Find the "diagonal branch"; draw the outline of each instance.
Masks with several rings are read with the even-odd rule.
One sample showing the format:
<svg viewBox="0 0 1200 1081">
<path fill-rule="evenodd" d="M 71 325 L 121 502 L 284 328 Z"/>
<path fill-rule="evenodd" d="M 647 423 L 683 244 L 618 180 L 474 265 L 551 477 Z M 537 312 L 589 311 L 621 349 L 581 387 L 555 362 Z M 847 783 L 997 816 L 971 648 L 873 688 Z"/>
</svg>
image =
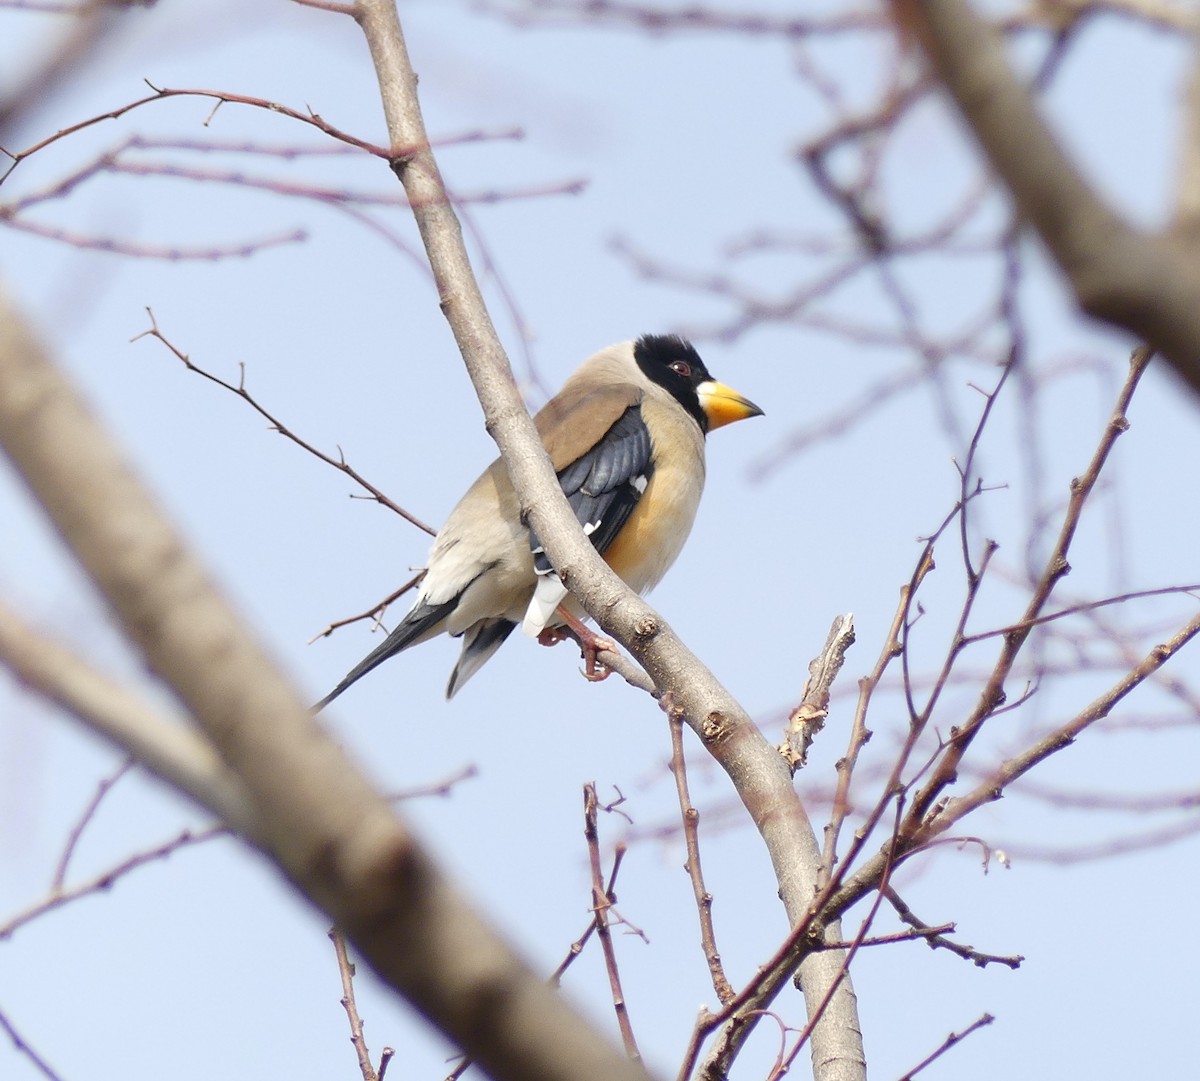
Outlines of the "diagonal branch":
<svg viewBox="0 0 1200 1081">
<path fill-rule="evenodd" d="M 436 530 L 397 504 L 349 464 L 340 450 L 337 459 L 322 451 L 298 435 L 276 416 L 271 413 L 246 389 L 244 364 L 240 365 L 240 376 L 237 385 L 225 380 L 194 363 L 188 356 L 163 335 L 159 328 L 152 309 L 146 308 L 151 326 L 130 340 L 136 341 L 144 337 L 151 337 L 158 340 L 190 371 L 239 397 L 267 421 L 271 429 L 320 460 L 346 475 L 368 492 L 373 500 L 386 507 L 429 535 L 436 536 Z"/>
<path fill-rule="evenodd" d="M 1000 655 L 969 716 L 957 729 L 949 746 L 939 760 L 930 778 L 914 798 L 905 823 L 906 832 L 916 829 L 944 788 L 953 782 L 963 757 L 986 720 L 1005 703 L 1005 685 L 1018 656 L 1033 630 L 1055 587 L 1070 570 L 1068 555 L 1085 506 L 1118 439 L 1129 427 L 1127 412 L 1133 395 L 1152 357 L 1151 350 L 1140 346 L 1131 356 L 1129 372 L 1099 443 L 1084 473 L 1072 481 L 1067 509 L 1055 543 L 1020 620 L 1004 638 Z M 959 643 L 965 640 L 960 626 Z"/>
<path fill-rule="evenodd" d="M 930 61 L 1002 182 L 1069 280 L 1082 309 L 1097 319 L 1128 330 L 1161 352 L 1197 392 L 1200 388 L 1200 264 L 1185 237 L 1171 233 L 1147 234 L 1135 229 L 1102 200 L 1050 132 L 1029 89 L 1019 82 L 1007 58 L 1003 38 L 963 0 L 924 0 L 903 6 Z"/>
<path fill-rule="evenodd" d="M 252 840 L 308 900 L 327 913 L 386 982 L 404 994 L 423 1014 L 478 1059 L 494 1078 L 546 1081 L 645 1081 L 646 1075 L 611 1047 L 528 967 L 465 901 L 334 740 L 320 728 L 276 664 L 221 593 L 65 378 L 56 370 L 24 320 L 0 293 L 0 445 L 106 598 L 121 625 L 153 671 L 169 684 L 245 791 L 254 817 Z"/>
<path fill-rule="evenodd" d="M 976 808 L 1001 798 L 1007 787 L 1043 760 L 1070 745 L 1086 728 L 1108 716 L 1119 702 L 1156 672 L 1200 632 L 1200 616 L 1196 616 L 1166 641 L 1153 647 L 1143 660 L 1069 721 L 1050 732 L 1019 754 L 1006 761 L 982 783 L 966 794 L 950 799 L 931 824 L 930 833 L 941 833 Z"/>
<path fill-rule="evenodd" d="M 747 714 L 650 606 L 633 592 L 602 562 L 571 513 L 520 395 L 471 268 L 462 239 L 461 226 L 448 199 L 417 102 L 416 83 L 393 0 L 360 0 L 355 8 L 374 61 L 392 145 L 400 149 L 390 164 L 405 187 L 437 284 L 440 302 L 482 405 L 488 431 L 496 441 L 527 516 L 559 574 L 591 616 L 635 656 L 662 695 L 668 692 L 712 755 L 729 774 L 768 847 L 790 924 L 802 922 L 815 891 L 820 862 L 819 846 L 784 763 Z M 819 1081 L 862 1077 L 863 1053 L 853 992 L 844 979 L 814 1036 L 812 1051 Z M 801 966 L 802 982 L 809 1010 L 816 1011 L 841 978 L 841 954 L 830 950 L 807 957 Z"/>
<path fill-rule="evenodd" d="M 623 991 L 611 931 L 609 912 L 615 903 L 615 893 L 605 885 L 601 863 L 598 823 L 599 804 L 594 782 L 584 785 L 585 833 L 592 879 L 592 905 L 593 921 L 603 954 L 618 1025 L 626 1052 L 632 1060 L 640 1062 L 642 1058 L 633 1029 L 627 1001 Z"/>
<path fill-rule="evenodd" d="M 25 622 L 9 605 L 0 599 L 0 664 L 6 665 L 20 682 L 60 707 L 127 752 L 177 789 L 247 834 L 253 829 L 253 815 L 247 794 L 237 777 L 224 766 L 209 742 L 181 722 L 171 722 L 129 690 L 121 686 Z"/>
</svg>

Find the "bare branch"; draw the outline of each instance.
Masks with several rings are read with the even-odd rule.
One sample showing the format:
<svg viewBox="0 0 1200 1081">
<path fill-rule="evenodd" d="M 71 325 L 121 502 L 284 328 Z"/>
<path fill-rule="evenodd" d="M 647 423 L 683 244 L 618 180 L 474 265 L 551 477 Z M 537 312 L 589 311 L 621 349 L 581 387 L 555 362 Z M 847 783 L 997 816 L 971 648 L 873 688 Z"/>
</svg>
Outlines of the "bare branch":
<svg viewBox="0 0 1200 1081">
<path fill-rule="evenodd" d="M 211 744 L 181 722 L 168 720 L 127 689 L 119 686 L 65 649 L 23 622 L 7 604 L 0 600 L 0 659 L 30 688 L 56 704 L 130 754 L 182 792 L 240 830 L 253 832 L 253 814 L 243 785 L 220 761 Z M 0 326 L 0 354 L 4 354 L 4 332 Z"/>
<path fill-rule="evenodd" d="M 137 258 L 156 259 L 170 262 L 189 261 L 217 261 L 233 258 L 247 258 L 270 248 L 300 243 L 308 239 L 304 230 L 294 230 L 255 239 L 233 242 L 226 245 L 211 245 L 200 247 L 184 247 L 173 245 L 159 245 L 86 234 L 58 227 L 40 224 L 5 214 L 3 223 L 6 227 L 77 248 Z"/>
<path fill-rule="evenodd" d="M 57 909 L 90 895 L 108 891 L 120 879 L 143 866 L 163 860 L 181 849 L 229 835 L 229 831 L 223 826 L 213 826 L 198 830 L 185 830 L 169 840 L 150 849 L 137 853 L 105 871 L 71 887 L 55 888 L 48 896 L 10 917 L 0 925 L 0 940 L 8 938 L 22 927 Z"/>
<path fill-rule="evenodd" d="M 1020 754 L 1007 761 L 985 782 L 963 796 L 952 798 L 927 826 L 925 831 L 930 836 L 943 831 L 977 807 L 1000 798 L 1009 784 L 1049 756 L 1066 748 L 1088 727 L 1106 716 L 1119 702 L 1160 668 L 1200 632 L 1200 614 L 1190 621 L 1169 639 L 1151 650 L 1142 662 L 1131 670 L 1118 682 L 1069 721 L 1048 734 Z"/>
<path fill-rule="evenodd" d="M 334 0 L 293 0 L 299 5 L 313 8 L 331 13 L 347 15 L 351 17 L 355 16 L 355 7 L 353 3 L 339 3 Z"/>
<path fill-rule="evenodd" d="M 633 1031 L 626 1000 L 622 988 L 609 922 L 609 912 L 616 899 L 605 885 L 601 865 L 598 828 L 598 800 L 594 783 L 584 785 L 585 838 L 587 843 L 592 880 L 592 907 L 595 927 L 604 957 L 618 1025 L 626 1051 L 633 1061 L 640 1062 L 642 1057 Z"/>
<path fill-rule="evenodd" d="M 101 803 L 115 784 L 130 771 L 135 763 L 134 758 L 126 758 L 110 776 L 102 778 L 95 792 L 70 833 L 52 877 L 51 886 L 52 892 L 58 892 L 63 889 L 70 862 L 86 828 L 97 812 Z"/>
<path fill-rule="evenodd" d="M 146 310 L 151 322 L 150 328 L 131 339 L 136 341 L 143 337 L 153 337 L 161 342 L 191 371 L 239 397 L 267 421 L 273 430 L 323 462 L 348 476 L 371 495 L 372 499 L 391 510 L 432 537 L 437 531 L 394 502 L 347 463 L 341 454 L 335 458 L 321 451 L 297 435 L 275 416 L 264 408 L 246 389 L 244 364 L 242 368 L 239 383 L 235 385 L 198 366 L 160 332 L 151 308 Z"/>
<path fill-rule="evenodd" d="M 802 691 L 802 701 L 789 716 L 785 741 L 778 749 L 787 761 L 793 774 L 807 763 L 807 752 L 817 734 L 821 731 L 827 718 L 832 686 L 844 663 L 845 653 L 855 641 L 855 635 L 852 615 L 848 614 L 834 620 L 822 652 L 809 663 L 809 676 Z"/>
<path fill-rule="evenodd" d="M 1134 392 L 1153 355 L 1147 347 L 1141 347 L 1131 356 L 1129 374 L 1119 394 L 1114 410 L 1085 472 L 1072 481 L 1070 498 L 1056 542 L 1045 564 L 1045 569 L 1028 602 L 1020 624 L 1027 624 L 1038 617 L 1058 582 L 1070 569 L 1067 557 L 1084 507 L 1119 436 L 1128 429 L 1127 411 Z M 929 781 L 915 796 L 904 828 L 910 831 L 918 828 L 939 794 L 954 778 L 957 766 L 987 717 L 1004 704 L 1004 684 L 1020 651 L 1031 633 L 1032 625 L 1007 635 L 992 675 L 980 693 L 976 706 L 963 724 L 957 727 L 951 744 L 939 760 Z M 964 640 L 961 623 L 957 639 Z"/>
<path fill-rule="evenodd" d="M 909 1081 L 919 1073 L 972 1033 L 990 1024 L 995 1020 L 992 1015 L 985 1013 L 974 1022 L 961 1032 L 950 1034 L 939 1048 L 902 1077 L 899 1081 Z"/>
<path fill-rule="evenodd" d="M 588 25 L 601 22 L 627 26 L 648 32 L 683 31 L 730 32 L 747 35 L 792 38 L 837 34 L 868 29 L 887 30 L 887 24 L 881 12 L 872 10 L 809 19 L 780 17 L 764 13 L 743 13 L 709 5 L 689 5 L 672 10 L 641 3 L 616 0 L 589 0 L 584 5 L 574 0 L 525 0 L 521 3 L 500 3 L 495 0 L 485 0 L 485 7 L 518 23 L 535 22 L 539 25 Z"/>
<path fill-rule="evenodd" d="M 1047 128 L 1028 89 L 1019 82 L 1011 69 L 1000 34 L 985 23 L 965 0 L 928 0 L 905 6 L 919 26 L 918 39 L 993 166 L 1069 280 L 1083 309 L 1094 317 L 1126 329 L 1164 355 L 1194 389 L 1200 389 L 1200 274 L 1196 259 L 1170 235 L 1146 236 L 1124 221 L 1093 190 Z"/>
<path fill-rule="evenodd" d="M 5 151 L 11 159 L 10 167 L 0 178 L 1 182 L 26 159 L 58 141 L 104 121 L 117 119 L 138 108 L 178 97 L 197 97 L 216 100 L 214 110 L 227 103 L 242 104 L 300 121 L 349 146 L 387 160 L 389 153 L 386 149 L 360 139 L 329 124 L 316 114 L 297 111 L 285 105 L 261 98 L 203 89 L 175 89 L 155 87 L 147 81 L 154 93 L 148 96 L 66 127 L 19 152 Z"/>
<path fill-rule="evenodd" d="M 1018 955 L 1004 956 L 984 953 L 973 948 L 950 940 L 945 935 L 955 929 L 953 924 L 934 927 L 926 923 L 919 918 L 892 887 L 888 885 L 882 892 L 902 921 L 924 936 L 930 947 L 946 949 L 982 968 L 993 963 L 1002 964 L 1014 970 L 1020 967 L 1025 958 Z"/>
<path fill-rule="evenodd" d="M 153 670 L 170 683 L 230 769 L 241 778 L 254 810 L 254 840 L 298 888 L 344 930 L 376 971 L 500 1078 L 644 1081 L 646 1074 L 609 1046 L 559 997 L 555 995 L 469 907 L 342 750 L 317 724 L 265 650 L 247 630 L 64 378 L 55 370 L 20 315 L 0 296 L 0 442 Z"/>
<path fill-rule="evenodd" d="M 594 914 L 581 934 L 569 947 L 566 954 L 548 980 L 550 986 L 557 988 L 561 986 L 562 978 L 567 970 L 582 953 L 588 941 L 597 930 L 598 925 Z M 619 848 L 615 855 L 609 877 L 604 889 L 604 895 L 610 898 L 615 896 L 615 886 L 622 862 L 623 850 Z M 473 1060 L 465 1055 L 444 1081 L 457 1081 L 473 1064 Z"/>
<path fill-rule="evenodd" d="M 484 410 L 488 431 L 497 442 L 523 507 L 559 574 L 591 616 L 633 654 L 663 694 L 670 689 L 692 727 L 735 782 L 769 849 L 790 923 L 800 922 L 809 905 L 819 866 L 819 849 L 785 766 L 744 711 L 653 610 L 607 567 L 587 540 L 569 508 L 520 396 L 467 259 L 461 232 L 431 152 L 415 93 L 415 80 L 393 4 L 385 0 L 359 0 L 359 15 L 377 71 L 394 154 L 392 167 L 405 186 L 437 281 L 443 308 Z M 846 983 L 812 1045 L 819 1081 L 861 1077 L 863 1056 L 852 993 Z M 811 1009 L 838 983 L 840 962 L 835 952 L 806 958 L 804 988 Z"/>
<path fill-rule="evenodd" d="M 724 970 L 716 943 L 712 912 L 713 897 L 705 887 L 699 848 L 699 813 L 692 803 L 688 787 L 682 731 L 683 721 L 682 715 L 672 710 L 668 699 L 663 705 L 668 717 L 672 746 L 671 769 L 675 778 L 687 855 L 685 867 L 691 881 L 701 930 L 701 944 L 715 992 L 722 1005 L 727 1005 L 736 997 Z"/>
<path fill-rule="evenodd" d="M 378 1075 L 373 1065 L 365 1039 L 363 1022 L 358 1012 L 353 982 L 355 974 L 355 966 L 349 959 L 345 937 L 337 928 L 331 928 L 327 935 L 333 943 L 342 987 L 341 1003 L 347 1015 L 351 1034 L 351 1042 L 354 1047 L 363 1081 L 379 1081 Z"/>
<path fill-rule="evenodd" d="M 1005 854 L 1014 859 L 1048 863 L 1063 867 L 1102 860 L 1110 860 L 1115 857 L 1164 847 L 1200 835 L 1200 816 L 1190 815 L 1173 824 L 1156 829 L 1144 829 L 1134 833 L 1111 837 L 1087 844 L 1060 845 L 1056 846 L 1015 841 L 1004 846 Z"/>
<path fill-rule="evenodd" d="M 17 1030 L 4 1011 L 0 1009 L 0 1027 L 9 1037 L 17 1051 L 24 1056 L 47 1081 L 63 1081 L 61 1075 L 57 1073 Z"/>
<path fill-rule="evenodd" d="M 376 625 L 380 624 L 388 607 L 401 596 L 418 585 L 424 577 L 426 571 L 422 570 L 371 608 L 361 613 L 334 621 L 307 641 L 309 645 L 321 638 L 328 637 L 336 630 L 344 626 L 363 620 L 372 620 Z"/>
<path fill-rule="evenodd" d="M 835 872 L 839 858 L 837 849 L 840 832 L 850 811 L 850 787 L 859 756 L 872 735 L 865 722 L 871 700 L 891 662 L 901 654 L 900 634 L 908 615 L 912 598 L 926 575 L 932 568 L 932 561 L 926 554 L 920 561 L 914 578 L 901 589 L 900 600 L 883 648 L 871 673 L 859 681 L 859 695 L 846 753 L 836 764 L 838 779 L 829 821 L 825 828 L 825 840 L 820 880 L 822 887 L 828 886 Z"/>
</svg>

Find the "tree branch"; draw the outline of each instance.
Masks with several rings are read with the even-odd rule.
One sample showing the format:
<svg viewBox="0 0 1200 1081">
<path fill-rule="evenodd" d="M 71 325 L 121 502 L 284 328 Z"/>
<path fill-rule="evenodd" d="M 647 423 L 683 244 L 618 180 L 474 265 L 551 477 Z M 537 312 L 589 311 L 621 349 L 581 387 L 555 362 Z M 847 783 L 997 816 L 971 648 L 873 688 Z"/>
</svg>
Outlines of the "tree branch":
<svg viewBox="0 0 1200 1081">
<path fill-rule="evenodd" d="M 448 198 L 422 120 L 416 94 L 416 83 L 393 0 L 359 0 L 356 10 L 375 64 L 392 146 L 398 149 L 391 166 L 405 187 L 437 283 L 440 302 L 480 400 L 488 430 L 500 449 L 522 506 L 560 576 L 594 619 L 632 653 L 654 682 L 660 696 L 668 692 L 710 752 L 730 776 L 769 850 L 790 924 L 802 922 L 814 894 L 820 862 L 819 847 L 784 762 L 740 706 L 647 603 L 631 591 L 602 561 L 570 512 L 518 390 L 468 260 L 459 223 Z M 819 1081 L 863 1077 L 863 1056 L 854 996 L 844 980 L 814 1037 L 812 1051 Z M 841 955 L 832 950 L 807 957 L 800 968 L 808 1009 L 816 1010 L 840 977 Z"/>
<path fill-rule="evenodd" d="M 1053 136 L 1039 112 L 1032 93 L 1018 81 L 1008 61 L 1002 36 L 974 12 L 967 0 L 923 0 L 905 7 L 927 56 L 991 164 L 1068 279 L 1083 310 L 1098 319 L 1127 330 L 1159 350 L 1196 391 L 1200 389 L 1200 261 L 1175 233 L 1148 235 L 1132 227 L 1099 197 Z"/>
<path fill-rule="evenodd" d="M 645 1081 L 646 1075 L 611 1047 L 532 971 L 466 903 L 343 751 L 317 724 L 281 672 L 224 598 L 63 376 L 54 368 L 20 314 L 0 295 L 0 444 L 106 598 L 126 632 L 154 671 L 170 684 L 226 764 L 243 782 L 254 817 L 254 841 L 306 897 L 327 913 L 386 982 L 404 994 L 423 1014 L 478 1059 L 492 1077 L 549 1081 Z"/>
<path fill-rule="evenodd" d="M 139 698 L 21 620 L 17 613 L 0 599 L 0 659 L 20 682 L 70 713 L 94 731 L 133 756 L 169 784 L 243 833 L 253 833 L 253 814 L 248 796 L 237 776 L 227 769 L 209 742 L 181 722 L 168 720 Z M 0 353 L 3 349 L 3 335 L 0 331 Z M 6 318 L 0 303 L 0 320 Z"/>
</svg>

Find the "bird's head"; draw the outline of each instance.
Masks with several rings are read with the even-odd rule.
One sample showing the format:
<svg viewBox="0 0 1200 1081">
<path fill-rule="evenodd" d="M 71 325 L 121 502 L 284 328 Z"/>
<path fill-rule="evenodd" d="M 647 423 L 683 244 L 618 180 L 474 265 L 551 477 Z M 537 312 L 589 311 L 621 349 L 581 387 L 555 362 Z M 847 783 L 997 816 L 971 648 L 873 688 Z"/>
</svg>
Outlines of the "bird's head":
<svg viewBox="0 0 1200 1081">
<path fill-rule="evenodd" d="M 702 431 L 707 432 L 735 421 L 764 414 L 759 407 L 726 385 L 713 379 L 693 345 L 677 335 L 644 335 L 634 343 L 634 358 L 641 372 L 648 378 L 669 392 L 698 423 Z"/>
</svg>

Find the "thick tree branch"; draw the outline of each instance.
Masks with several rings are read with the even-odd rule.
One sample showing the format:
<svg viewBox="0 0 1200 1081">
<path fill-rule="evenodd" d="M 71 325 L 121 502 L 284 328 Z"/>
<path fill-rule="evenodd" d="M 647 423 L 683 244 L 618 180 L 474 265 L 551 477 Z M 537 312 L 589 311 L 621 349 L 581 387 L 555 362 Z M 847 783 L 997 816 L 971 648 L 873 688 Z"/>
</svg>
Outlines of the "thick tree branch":
<svg viewBox="0 0 1200 1081">
<path fill-rule="evenodd" d="M 1192 69 L 1183 101 L 1183 122 L 1180 133 L 1179 173 L 1175 201 L 1175 212 L 1173 227 L 1193 248 L 1200 243 L 1200 14 L 1194 16 Z"/>
<path fill-rule="evenodd" d="M 343 929 L 375 970 L 496 1077 L 541 1081 L 645 1081 L 646 1075 L 606 1043 L 522 962 L 457 894 L 381 797 L 317 724 L 267 653 L 249 633 L 65 379 L 56 371 L 19 313 L 0 294 L 0 444 L 110 604 L 117 618 L 154 671 L 170 684 L 229 768 L 241 778 L 251 805 L 257 842 L 296 886 Z"/>
<path fill-rule="evenodd" d="M 905 7 L 917 25 L 917 35 L 933 66 L 1003 183 L 1069 280 L 1083 310 L 1098 319 L 1127 330 L 1162 353 L 1196 391 L 1200 391 L 1200 265 L 1195 246 L 1176 233 L 1146 234 L 1132 227 L 1099 197 L 1050 132 L 1030 91 L 1018 81 L 1008 61 L 1002 36 L 974 12 L 967 0 L 923 0 Z"/>
<path fill-rule="evenodd" d="M 237 776 L 225 767 L 210 743 L 192 729 L 163 717 L 144 701 L 23 621 L 15 611 L 0 599 L 0 659 L 20 682 L 58 705 L 148 767 L 155 774 L 242 833 L 252 833 L 253 819 L 248 796 Z"/>
<path fill-rule="evenodd" d="M 416 83 L 393 0 L 359 0 L 356 10 L 374 60 L 394 155 L 392 167 L 404 185 L 438 285 L 440 301 L 482 405 L 488 431 L 496 441 L 526 513 L 560 575 L 591 616 L 633 654 L 652 679 L 660 695 L 670 692 L 688 722 L 732 779 L 770 853 L 790 924 L 802 921 L 815 893 L 821 852 L 784 763 L 746 713 L 649 605 L 630 590 L 600 559 L 570 511 L 520 395 L 470 266 L 458 221 L 446 193 L 417 102 Z M 863 1077 L 863 1055 L 853 991 L 844 980 L 813 1037 L 813 1057 L 819 1081 Z M 822 1003 L 840 974 L 841 954 L 829 951 L 809 956 L 802 964 L 801 979 L 810 1012 Z"/>
</svg>

